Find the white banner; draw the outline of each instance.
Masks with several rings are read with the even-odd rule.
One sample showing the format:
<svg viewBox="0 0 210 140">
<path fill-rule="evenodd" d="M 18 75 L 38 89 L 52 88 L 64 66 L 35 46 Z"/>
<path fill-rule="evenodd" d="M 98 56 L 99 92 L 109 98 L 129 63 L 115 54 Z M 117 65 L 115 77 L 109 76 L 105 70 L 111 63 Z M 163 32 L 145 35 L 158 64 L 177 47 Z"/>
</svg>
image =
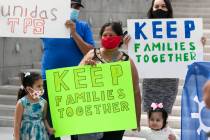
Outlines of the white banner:
<svg viewBox="0 0 210 140">
<path fill-rule="evenodd" d="M 68 20 L 70 16 L 70 0 L 0 0 L 0 23 L 1 27 L 0 32 L 0 37 L 23 37 L 38 38 L 42 37 L 57 38 L 68 38 L 70 35 L 69 31 L 66 29 L 65 24 L 66 20 Z"/>
<path fill-rule="evenodd" d="M 203 47 L 201 42 L 201 38 L 203 35 L 203 26 L 202 19 L 136 19 L 132 20 L 132 19 L 128 21 L 128 32 L 131 36 L 132 39 L 129 43 L 129 47 L 128 51 L 130 56 L 133 60 L 138 69 L 139 75 L 142 78 L 185 78 L 187 67 L 190 64 L 196 61 L 203 61 Z"/>
</svg>

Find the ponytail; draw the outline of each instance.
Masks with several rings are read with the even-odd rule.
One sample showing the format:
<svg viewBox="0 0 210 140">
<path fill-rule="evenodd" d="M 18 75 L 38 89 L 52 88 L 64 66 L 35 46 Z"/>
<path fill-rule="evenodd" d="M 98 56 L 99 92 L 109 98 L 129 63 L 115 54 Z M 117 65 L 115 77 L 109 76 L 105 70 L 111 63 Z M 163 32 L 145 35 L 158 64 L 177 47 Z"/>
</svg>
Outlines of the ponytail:
<svg viewBox="0 0 210 140">
<path fill-rule="evenodd" d="M 26 95 L 27 95 L 27 91 L 26 93 L 25 89 L 20 88 L 18 92 L 17 101 Z"/>
</svg>

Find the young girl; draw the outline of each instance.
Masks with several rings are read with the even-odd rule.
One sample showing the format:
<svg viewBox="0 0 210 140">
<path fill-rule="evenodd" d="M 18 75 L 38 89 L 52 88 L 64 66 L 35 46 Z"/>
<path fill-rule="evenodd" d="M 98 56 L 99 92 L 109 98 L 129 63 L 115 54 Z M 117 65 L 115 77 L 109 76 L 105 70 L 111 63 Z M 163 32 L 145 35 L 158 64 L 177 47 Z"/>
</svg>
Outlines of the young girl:
<svg viewBox="0 0 210 140">
<path fill-rule="evenodd" d="M 18 100 L 16 106 L 15 115 L 14 130 L 14 134 L 15 140 L 49 140 L 48 136 L 47 131 L 51 134 L 55 133 L 54 132 L 54 129 L 49 127 L 46 117 L 47 103 L 41 96 L 43 93 L 43 82 L 41 77 L 40 74 L 34 73 L 24 73 L 26 74 L 21 74 L 21 77 L 22 85 L 18 93 Z"/>
<path fill-rule="evenodd" d="M 146 140 L 178 140 L 178 136 L 174 133 L 172 129 L 167 126 L 167 122 L 168 114 L 164 108 L 162 103 L 156 104 L 158 103 L 152 103 L 151 106 L 151 108 L 148 113 L 148 119 L 149 129 L 145 130 L 142 130 L 140 136 L 146 138 Z"/>
</svg>

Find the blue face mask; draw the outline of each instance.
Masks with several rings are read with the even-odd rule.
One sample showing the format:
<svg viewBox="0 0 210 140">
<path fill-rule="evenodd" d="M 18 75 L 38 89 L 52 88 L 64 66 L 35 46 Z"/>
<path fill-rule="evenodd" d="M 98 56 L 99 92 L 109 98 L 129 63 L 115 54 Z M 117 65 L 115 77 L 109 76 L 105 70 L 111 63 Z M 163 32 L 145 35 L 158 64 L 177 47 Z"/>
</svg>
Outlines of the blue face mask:
<svg viewBox="0 0 210 140">
<path fill-rule="evenodd" d="M 79 15 L 79 10 L 71 8 L 70 20 L 75 21 L 78 19 Z"/>
</svg>

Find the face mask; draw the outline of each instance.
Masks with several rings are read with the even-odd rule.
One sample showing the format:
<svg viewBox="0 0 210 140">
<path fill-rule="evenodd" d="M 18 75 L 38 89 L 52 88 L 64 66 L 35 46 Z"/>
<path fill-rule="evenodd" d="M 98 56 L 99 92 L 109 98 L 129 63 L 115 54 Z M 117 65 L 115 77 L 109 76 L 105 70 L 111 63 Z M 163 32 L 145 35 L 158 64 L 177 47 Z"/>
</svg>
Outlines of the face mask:
<svg viewBox="0 0 210 140">
<path fill-rule="evenodd" d="M 78 19 L 79 15 L 79 10 L 72 8 L 71 9 L 70 20 L 75 21 Z"/>
<path fill-rule="evenodd" d="M 119 36 L 113 36 L 109 37 L 104 37 L 101 39 L 101 43 L 102 47 L 104 47 L 106 49 L 113 49 L 119 46 L 121 42 L 121 37 Z"/>
<path fill-rule="evenodd" d="M 161 9 L 159 9 L 157 10 L 152 12 L 152 17 L 155 18 L 169 18 L 168 15 L 168 11 L 165 11 Z"/>
<path fill-rule="evenodd" d="M 31 88 L 33 91 L 33 92 L 29 94 L 31 95 L 33 99 L 38 99 L 43 95 L 44 91 L 45 90 L 39 91 L 35 90 Z"/>
</svg>

